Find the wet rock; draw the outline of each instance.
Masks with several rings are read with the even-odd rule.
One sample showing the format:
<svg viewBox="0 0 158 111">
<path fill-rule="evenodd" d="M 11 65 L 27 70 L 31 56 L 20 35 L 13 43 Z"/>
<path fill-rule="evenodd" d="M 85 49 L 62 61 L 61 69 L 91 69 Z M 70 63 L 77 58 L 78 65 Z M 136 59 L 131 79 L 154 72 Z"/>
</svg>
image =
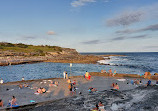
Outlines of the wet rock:
<svg viewBox="0 0 158 111">
<path fill-rule="evenodd" d="M 142 86 L 135 88 L 135 89 L 123 91 L 114 91 L 116 90 L 104 91 L 98 92 L 86 95 L 80 95 L 56 101 L 52 101 L 52 102 L 37 106 L 33 106 L 32 108 L 27 107 L 22 109 L 17 109 L 18 111 L 22 111 L 27 109 L 27 111 L 88 111 L 93 108 L 95 107 L 96 103 L 100 102 L 101 100 L 104 105 L 106 110 L 111 111 L 157 111 L 158 107 L 158 86 L 153 86 L 147 87 Z"/>
</svg>

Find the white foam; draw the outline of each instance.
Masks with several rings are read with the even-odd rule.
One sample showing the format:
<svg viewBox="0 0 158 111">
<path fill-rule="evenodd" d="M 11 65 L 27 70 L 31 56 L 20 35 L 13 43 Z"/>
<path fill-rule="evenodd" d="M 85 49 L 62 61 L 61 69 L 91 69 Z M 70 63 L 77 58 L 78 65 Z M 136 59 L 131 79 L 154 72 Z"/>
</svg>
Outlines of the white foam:
<svg viewBox="0 0 158 111">
<path fill-rule="evenodd" d="M 113 63 L 109 63 L 112 61 L 110 60 L 99 60 L 101 61 L 96 61 L 100 64 L 111 65 L 116 65 Z"/>
<path fill-rule="evenodd" d="M 101 60 L 96 62 L 99 62 L 97 63 L 104 64 L 109 64 L 109 61 L 107 60 Z"/>
<path fill-rule="evenodd" d="M 125 79 L 116 79 L 119 81 L 123 81 L 123 82 L 127 80 Z"/>
</svg>

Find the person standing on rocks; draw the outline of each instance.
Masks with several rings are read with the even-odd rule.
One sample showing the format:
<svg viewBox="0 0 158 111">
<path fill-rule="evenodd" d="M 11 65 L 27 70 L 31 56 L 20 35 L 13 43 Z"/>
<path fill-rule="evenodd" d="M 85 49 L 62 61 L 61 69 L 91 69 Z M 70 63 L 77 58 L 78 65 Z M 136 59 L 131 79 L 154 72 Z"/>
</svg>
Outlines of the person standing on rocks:
<svg viewBox="0 0 158 111">
<path fill-rule="evenodd" d="M 68 77 L 67 71 L 66 74 L 66 79 L 70 79 Z"/>
<path fill-rule="evenodd" d="M 109 69 L 109 76 L 112 76 L 112 69 Z"/>
<path fill-rule="evenodd" d="M 85 76 L 86 79 L 89 80 L 90 80 L 91 76 L 90 76 L 89 72 L 86 71 Z"/>
<path fill-rule="evenodd" d="M 24 77 L 22 77 L 22 81 L 24 81 Z"/>
</svg>

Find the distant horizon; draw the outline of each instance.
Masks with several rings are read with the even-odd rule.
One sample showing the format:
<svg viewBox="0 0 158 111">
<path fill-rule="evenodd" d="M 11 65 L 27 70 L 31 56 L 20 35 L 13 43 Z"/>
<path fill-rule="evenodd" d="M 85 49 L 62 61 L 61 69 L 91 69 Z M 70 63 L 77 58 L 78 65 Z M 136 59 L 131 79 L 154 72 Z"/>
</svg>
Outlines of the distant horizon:
<svg viewBox="0 0 158 111">
<path fill-rule="evenodd" d="M 124 52 L 123 50 L 122 52 L 79 52 L 79 51 L 77 51 L 78 53 L 157 53 L 158 51 L 157 52 L 143 52 L 143 51 L 140 51 L 140 52 Z M 5 41 L 0 41 L 0 43 L 12 43 L 12 44 L 20 44 L 20 43 L 15 43 L 15 42 L 13 43 L 13 42 L 5 42 Z M 27 45 L 40 46 L 44 44 L 38 44 L 38 45 L 34 45 L 34 44 L 25 44 L 24 42 L 23 44 Z M 70 47 L 62 47 L 62 48 L 70 48 Z M 48 45 L 48 46 L 53 46 L 53 45 Z M 71 48 L 76 50 L 75 48 Z M 58 46 L 58 47 L 61 47 L 61 46 Z M 47 44 L 46 44 L 47 45 Z M 45 46 L 45 45 L 44 45 Z"/>
<path fill-rule="evenodd" d="M 158 53 L 158 52 L 78 52 L 81 53 Z"/>
<path fill-rule="evenodd" d="M 0 20 L 0 41 L 4 41 L 14 43 L 14 42 L 26 44 L 31 44 L 36 45 L 40 44 L 47 45 L 64 47 L 73 48 L 80 52 L 158 52 L 158 20 L 157 22 L 158 14 L 158 0 L 65 0 L 61 1 L 57 0 L 45 0 L 47 1 L 39 0 L 14 0 L 10 1 L 6 0 L 2 0 L 0 3 L 0 11 L 1 15 Z"/>
</svg>

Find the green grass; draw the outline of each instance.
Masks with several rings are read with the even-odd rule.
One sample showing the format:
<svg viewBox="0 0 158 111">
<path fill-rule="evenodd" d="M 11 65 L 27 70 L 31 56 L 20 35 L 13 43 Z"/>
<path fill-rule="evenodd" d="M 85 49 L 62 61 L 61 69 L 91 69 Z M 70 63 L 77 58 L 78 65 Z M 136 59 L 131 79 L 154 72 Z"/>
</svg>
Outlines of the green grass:
<svg viewBox="0 0 158 111">
<path fill-rule="evenodd" d="M 49 52 L 61 52 L 62 50 L 62 48 L 57 46 L 46 46 L 48 45 L 44 46 L 39 46 L 29 45 L 23 44 L 19 43 L 21 44 L 16 44 L 8 43 L 0 42 L 0 51 L 7 51 L 22 52 L 28 53 L 33 52 L 40 52 L 44 53 Z"/>
</svg>

